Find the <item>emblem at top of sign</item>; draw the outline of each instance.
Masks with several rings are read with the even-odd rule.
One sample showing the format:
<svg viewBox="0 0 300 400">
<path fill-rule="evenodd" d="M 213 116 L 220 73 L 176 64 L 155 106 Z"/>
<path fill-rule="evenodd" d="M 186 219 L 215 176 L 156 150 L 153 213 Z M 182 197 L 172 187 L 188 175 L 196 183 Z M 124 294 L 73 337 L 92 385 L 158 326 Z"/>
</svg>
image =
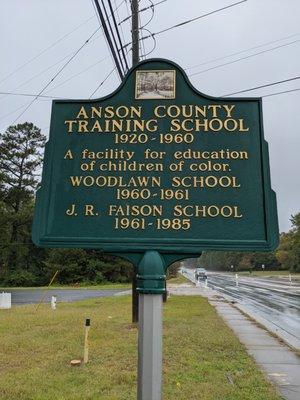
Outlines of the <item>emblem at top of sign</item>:
<svg viewBox="0 0 300 400">
<path fill-rule="evenodd" d="M 176 87 L 176 70 L 137 70 L 136 73 L 135 96 L 135 99 L 147 100 L 152 99 L 175 99 Z"/>
</svg>

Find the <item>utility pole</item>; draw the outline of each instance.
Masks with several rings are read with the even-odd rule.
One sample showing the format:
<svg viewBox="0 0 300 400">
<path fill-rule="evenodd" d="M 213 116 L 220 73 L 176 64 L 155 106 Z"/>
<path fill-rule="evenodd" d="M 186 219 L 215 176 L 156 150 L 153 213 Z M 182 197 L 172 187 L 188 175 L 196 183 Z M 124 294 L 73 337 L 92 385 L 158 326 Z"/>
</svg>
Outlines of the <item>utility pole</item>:
<svg viewBox="0 0 300 400">
<path fill-rule="evenodd" d="M 132 66 L 135 66 L 139 61 L 139 9 L 138 0 L 131 0 L 132 23 Z"/>
<path fill-rule="evenodd" d="M 131 0 L 132 24 L 132 66 L 138 65 L 139 60 L 139 9 L 138 0 Z M 132 285 L 132 323 L 138 323 L 139 301 L 139 297 L 137 291 L 137 276 L 136 278 L 137 270 L 134 273 Z"/>
<path fill-rule="evenodd" d="M 133 322 L 138 322 L 138 373 L 137 400 L 161 400 L 162 390 L 162 298 L 163 288 L 161 288 L 161 293 L 157 293 L 157 288 L 155 288 L 155 292 L 137 293 L 137 274 L 135 274 L 132 286 L 132 314 Z M 139 61 L 139 19 L 138 0 L 131 0 L 132 22 L 132 67 L 136 66 Z M 149 251 L 144 254 L 143 258 L 138 267 L 139 274 L 145 271 L 145 265 L 147 270 L 148 272 L 150 264 L 155 277 L 155 268 L 157 268 L 160 277 L 164 271 L 164 266 L 160 254 L 154 251 Z M 139 287 L 143 286 L 139 280 Z"/>
</svg>

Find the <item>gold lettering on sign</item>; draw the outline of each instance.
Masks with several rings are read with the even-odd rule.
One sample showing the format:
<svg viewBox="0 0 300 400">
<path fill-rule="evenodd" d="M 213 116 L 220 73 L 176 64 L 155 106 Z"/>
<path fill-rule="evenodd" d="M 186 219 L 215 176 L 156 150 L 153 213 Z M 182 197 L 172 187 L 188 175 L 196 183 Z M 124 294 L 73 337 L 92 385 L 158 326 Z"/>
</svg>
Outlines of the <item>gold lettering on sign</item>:
<svg viewBox="0 0 300 400">
<path fill-rule="evenodd" d="M 195 176 L 173 177 L 172 180 L 172 187 L 178 187 L 182 186 L 187 188 L 190 187 L 194 187 L 194 188 L 198 187 L 200 188 L 207 187 L 211 188 L 219 186 L 226 188 L 227 187 L 239 188 L 242 186 L 237 182 L 237 177 L 233 176 L 223 176 L 219 177 L 212 175 L 207 176 Z"/>
<path fill-rule="evenodd" d="M 212 116 L 213 118 L 217 118 L 218 117 L 218 113 L 217 110 L 220 109 L 221 109 L 221 105 L 209 105 L 208 108 L 208 110 L 212 110 Z"/>
<path fill-rule="evenodd" d="M 109 205 L 108 211 L 108 215 L 111 216 L 162 216 L 163 214 L 163 206 L 161 205 L 126 205 L 121 205 L 111 204 L 113 205 Z"/>
<path fill-rule="evenodd" d="M 189 132 L 193 131 L 193 120 L 191 119 L 186 119 L 182 121 L 182 129 L 187 132 Z"/>
<path fill-rule="evenodd" d="M 182 151 L 178 151 L 174 152 L 174 158 L 179 159 L 207 159 L 207 160 L 211 158 L 214 159 L 229 159 L 227 160 L 234 159 L 248 159 L 248 152 L 246 151 L 233 151 L 229 149 L 221 149 L 217 151 L 204 151 L 188 149 L 189 150 Z"/>
<path fill-rule="evenodd" d="M 242 215 L 237 206 L 223 205 L 225 206 L 209 205 L 211 206 L 203 205 L 189 205 L 187 206 L 177 205 L 174 206 L 173 215 L 177 217 L 182 217 L 180 216 L 189 217 L 205 218 L 209 217 L 213 218 L 217 217 L 232 218 L 242 218 Z"/>
<path fill-rule="evenodd" d="M 73 187 L 85 186 L 88 187 L 94 186 L 103 187 L 156 187 L 160 187 L 161 183 L 161 177 L 140 176 L 134 177 L 127 179 L 121 176 L 106 176 L 102 175 L 96 176 L 89 175 L 85 176 L 81 175 L 82 176 L 70 176 L 70 180 Z"/>
<path fill-rule="evenodd" d="M 120 119 L 127 118 L 142 118 L 142 106 L 129 106 L 121 105 L 116 108 L 112 106 L 100 107 L 91 106 L 88 110 L 82 107 L 77 115 L 77 119 L 81 117 L 85 119 L 92 118 L 92 119 L 99 118 L 99 119 L 106 118 L 111 119 L 115 117 L 122 118 Z"/>
<path fill-rule="evenodd" d="M 88 216 L 96 216 L 94 215 L 98 216 L 99 214 L 94 211 L 94 206 L 89 204 L 86 204 L 85 207 L 85 214 L 83 215 Z"/>
<path fill-rule="evenodd" d="M 232 106 L 227 105 L 223 105 L 224 108 L 227 114 L 227 118 L 231 118 L 233 116 L 231 115 L 233 110 L 235 107 L 235 105 L 230 105 Z"/>
<path fill-rule="evenodd" d="M 83 105 L 80 109 L 79 113 L 77 114 L 76 119 L 83 118 L 88 119 L 88 116 L 84 106 Z"/>
<path fill-rule="evenodd" d="M 68 133 L 72 133 L 73 131 L 73 125 L 74 123 L 77 124 L 77 121 L 75 120 L 67 120 L 63 123 L 67 124 L 67 129 Z"/>
<path fill-rule="evenodd" d="M 168 102 L 160 101 L 142 106 L 132 106 L 128 104 L 99 106 L 94 101 L 93 106 L 88 104 L 78 105 L 73 113 L 64 121 L 66 146 L 62 150 L 63 160 L 74 160 L 74 164 L 70 161 L 62 164 L 71 172 L 65 171 L 69 193 L 75 195 L 63 207 L 63 215 L 73 217 L 79 215 L 84 218 L 86 224 L 91 224 L 95 218 L 100 215 L 108 236 L 112 233 L 108 230 L 149 230 L 151 238 L 156 231 L 158 240 L 163 230 L 170 232 L 170 237 L 179 230 L 183 232 L 192 229 L 193 237 L 200 226 L 202 218 L 226 220 L 243 218 L 243 214 L 250 218 L 250 211 L 240 205 L 232 205 L 230 198 L 239 200 L 249 193 L 250 187 L 244 183 L 243 171 L 250 168 L 252 152 L 245 133 L 249 132 L 247 117 L 238 105 L 209 103 L 206 98 L 206 105 L 184 104 L 172 104 Z M 68 135 L 76 133 L 79 137 L 73 148 L 69 143 L 76 138 Z M 230 149 L 228 139 L 232 136 L 236 137 Z M 211 201 L 210 197 L 216 199 L 213 204 L 203 204 Z M 197 204 L 196 198 L 201 199 L 202 204 Z M 226 143 L 223 149 L 220 143 Z M 82 204 L 86 202 L 95 204 Z"/>
<path fill-rule="evenodd" d="M 239 119 L 239 131 L 244 132 L 248 132 L 249 130 L 249 126 L 248 128 L 244 127 L 244 119 Z"/>
<path fill-rule="evenodd" d="M 75 204 L 72 204 L 69 209 L 66 210 L 66 215 L 71 216 L 77 216 L 77 213 L 75 211 Z"/>
<path fill-rule="evenodd" d="M 78 132 L 89 132 L 88 127 L 87 129 L 88 123 L 88 121 L 84 121 L 80 120 L 78 122 Z"/>
<path fill-rule="evenodd" d="M 155 107 L 153 112 L 155 116 L 159 118 L 163 118 L 167 117 L 174 118 L 182 117 L 187 118 L 197 118 L 201 117 L 208 118 L 220 118 L 224 115 L 224 111 L 227 118 L 232 118 L 232 113 L 236 105 L 226 105 L 212 104 L 210 105 L 205 105 L 201 106 L 195 105 L 180 105 L 182 106 L 174 105 L 168 105 L 170 106 L 163 105 L 159 105 Z"/>
<path fill-rule="evenodd" d="M 71 150 L 69 149 L 66 153 L 64 157 L 64 159 L 73 159 L 73 155 Z"/>
<path fill-rule="evenodd" d="M 91 132 L 95 132 L 95 131 L 99 132 L 103 132 L 102 131 L 99 121 L 98 120 L 96 121 L 95 122 L 91 129 Z"/>
</svg>

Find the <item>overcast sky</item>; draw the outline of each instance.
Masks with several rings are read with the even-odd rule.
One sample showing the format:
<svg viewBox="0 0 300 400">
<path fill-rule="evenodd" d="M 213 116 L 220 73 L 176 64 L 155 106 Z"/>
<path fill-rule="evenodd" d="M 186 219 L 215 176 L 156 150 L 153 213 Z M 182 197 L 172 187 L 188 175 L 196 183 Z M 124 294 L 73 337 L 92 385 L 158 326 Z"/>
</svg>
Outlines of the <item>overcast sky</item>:
<svg viewBox="0 0 300 400">
<path fill-rule="evenodd" d="M 214 97 L 300 76 L 300 0 L 249 0 L 235 6 L 156 36 L 156 48 L 152 39 L 145 40 L 141 49 L 143 54 L 154 51 L 146 57 L 160 57 L 172 60 L 185 68 L 194 86 L 201 91 Z M 99 26 L 91 0 L 0 0 L 0 52 L 1 56 L 0 71 L 0 92 L 38 94 Z M 287 231 L 290 227 L 290 215 L 300 211 L 300 164 L 299 160 L 300 144 L 300 90 L 263 98 L 264 124 L 265 137 L 269 144 L 272 184 L 277 196 L 280 231 Z M 99 31 L 47 88 L 42 95 L 79 99 L 88 98 L 113 68 L 113 63 L 103 35 Z M 156 6 L 153 18 L 146 28 L 154 33 L 176 24 L 237 2 L 226 0 L 168 0 Z M 0 131 L 5 130 L 10 124 L 30 121 L 38 126 L 48 135 L 50 120 L 51 100 L 40 98 L 33 103 L 24 114 L 20 116 L 33 99 L 29 97 L 0 94 Z M 260 96 L 300 88 L 300 79 L 245 93 L 245 97 Z M 116 89 L 120 82 L 115 71 L 92 97 L 101 97 Z M 129 0 L 112 0 L 113 7 L 118 7 L 118 18 L 122 20 L 128 16 Z M 130 41 L 130 24 L 123 23 L 124 42 Z M 148 10 L 141 14 L 142 27 L 150 20 L 152 12 Z M 140 9 L 150 5 L 149 0 L 140 0 Z M 147 35 L 147 31 L 143 29 L 142 34 Z M 152 0 L 156 4 L 162 0 Z"/>
</svg>

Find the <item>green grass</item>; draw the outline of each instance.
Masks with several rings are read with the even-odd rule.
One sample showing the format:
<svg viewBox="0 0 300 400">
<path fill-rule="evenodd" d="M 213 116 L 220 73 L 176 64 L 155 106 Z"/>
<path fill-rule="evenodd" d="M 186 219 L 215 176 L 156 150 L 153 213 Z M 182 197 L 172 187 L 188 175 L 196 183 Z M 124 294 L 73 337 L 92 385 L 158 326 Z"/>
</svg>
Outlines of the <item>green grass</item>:
<svg viewBox="0 0 300 400">
<path fill-rule="evenodd" d="M 1 354 L 0 375 L 0 398 L 7 400 L 136 400 L 137 330 L 130 322 L 131 314 L 131 297 L 125 296 L 88 300 L 69 304 L 61 302 L 55 312 L 44 304 L 37 313 L 34 306 L 17 307 L 10 310 L 1 310 L 0 341 Z M 280 400 L 278 396 L 234 335 L 204 298 L 198 297 L 171 297 L 164 306 L 164 358 L 163 362 L 164 400 Z M 84 329 L 84 321 L 86 317 L 91 317 L 90 342 L 90 361 L 86 366 L 70 367 L 70 360 L 82 357 Z"/>
<path fill-rule="evenodd" d="M 271 270 L 258 271 L 254 270 L 256 271 L 252 271 L 252 273 L 249 273 L 249 271 L 241 271 L 237 273 L 240 275 L 246 276 L 265 277 L 278 277 L 276 278 L 283 277 L 288 278 L 290 273 L 292 276 L 292 278 L 299 279 L 300 277 L 300 273 L 295 272 L 291 272 L 287 270 L 279 270 L 269 271 Z"/>
<path fill-rule="evenodd" d="M 51 285 L 50 289 L 91 289 L 95 290 L 116 289 L 122 289 L 126 290 L 131 288 L 131 283 L 104 283 L 106 284 L 89 285 L 85 284 L 79 285 L 63 285 L 55 284 Z M 19 287 L 0 287 L 0 291 L 3 290 L 7 290 L 5 291 L 12 289 L 16 290 L 17 289 L 23 289 L 21 290 L 28 289 L 46 289 L 47 287 L 48 286 L 38 287 L 23 287 L 17 286 Z"/>
<path fill-rule="evenodd" d="M 51 285 L 50 289 L 91 289 L 96 290 L 115 289 L 119 289 L 126 290 L 131 289 L 132 285 L 131 283 L 107 283 L 103 284 L 91 285 L 86 284 L 72 285 L 63 285 L 55 284 Z M 0 291 L 3 290 L 8 291 L 11 289 L 17 290 L 22 289 L 22 290 L 31 289 L 43 289 L 47 288 L 47 286 L 39 287 L 1 287 L 0 285 Z M 178 283 L 185 283 L 189 282 L 186 278 L 181 275 L 177 275 L 179 276 L 175 278 L 168 279 L 167 283 L 177 284 Z"/>
<path fill-rule="evenodd" d="M 180 284 L 189 283 L 190 285 L 191 281 L 187 279 L 187 278 L 180 274 L 180 275 L 176 276 L 178 277 L 168 279 L 167 281 L 167 285 L 170 284 Z"/>
</svg>

